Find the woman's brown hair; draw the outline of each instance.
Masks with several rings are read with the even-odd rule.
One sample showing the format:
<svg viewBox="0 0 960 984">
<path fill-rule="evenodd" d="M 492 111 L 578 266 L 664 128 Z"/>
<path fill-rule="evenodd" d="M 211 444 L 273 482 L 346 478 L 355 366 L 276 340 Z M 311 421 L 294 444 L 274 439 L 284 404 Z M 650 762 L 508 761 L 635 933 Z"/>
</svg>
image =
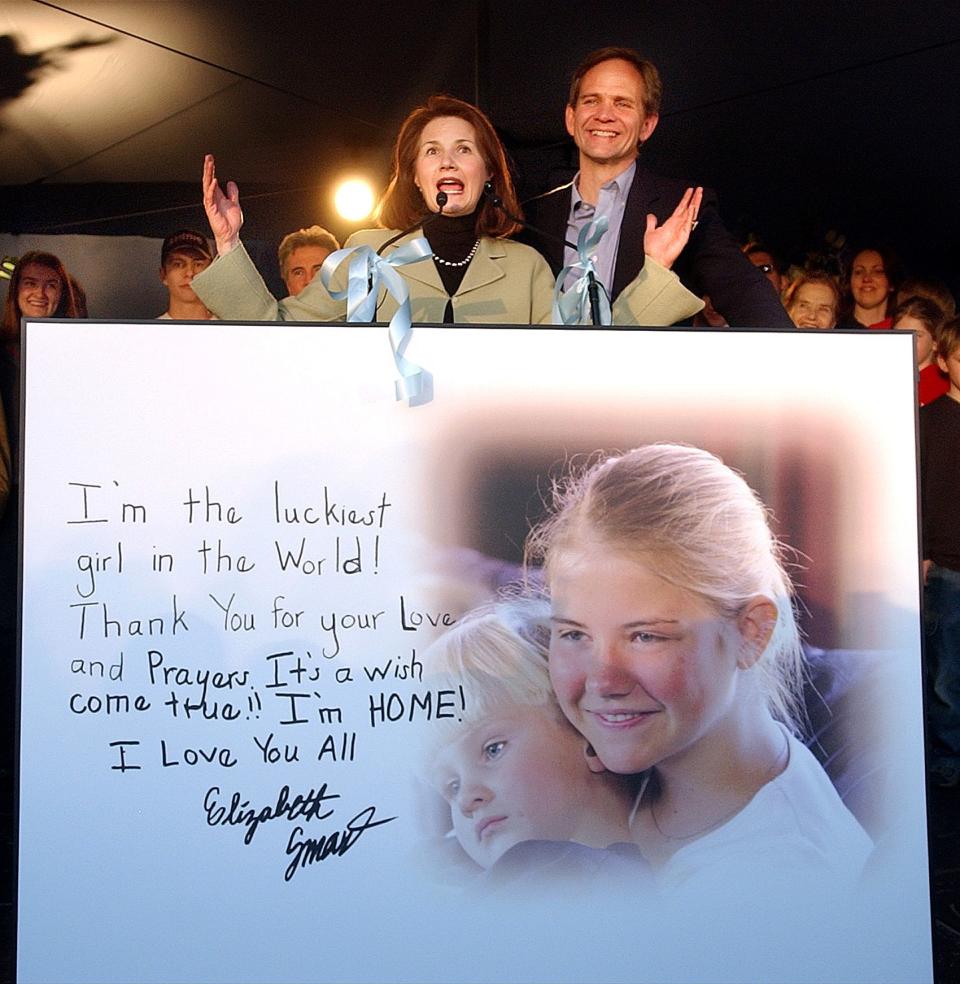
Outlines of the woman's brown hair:
<svg viewBox="0 0 960 984">
<path fill-rule="evenodd" d="M 53 317 L 61 318 L 73 318 L 80 317 L 71 279 L 60 259 L 52 254 L 39 251 L 29 251 L 20 257 L 12 274 L 4 305 L 0 336 L 5 344 L 16 344 L 19 340 L 21 312 L 18 301 L 19 291 L 24 269 L 31 264 L 36 264 L 51 270 L 59 277 L 61 285 L 61 298 Z"/>
<path fill-rule="evenodd" d="M 410 113 L 401 125 L 394 148 L 392 177 L 378 209 L 378 223 L 385 228 L 404 229 L 415 224 L 427 211 L 428 207 L 414 181 L 416 161 L 423 129 L 433 120 L 444 117 L 459 118 L 470 124 L 475 131 L 478 151 L 491 174 L 490 180 L 494 194 L 502 200 L 505 210 L 517 216 L 521 215 L 504 149 L 490 121 L 484 113 L 475 106 L 450 96 L 434 95 Z M 509 236 L 521 227 L 506 215 L 504 209 L 495 207 L 488 197 L 483 197 L 476 210 L 476 234 L 494 237 Z"/>
</svg>

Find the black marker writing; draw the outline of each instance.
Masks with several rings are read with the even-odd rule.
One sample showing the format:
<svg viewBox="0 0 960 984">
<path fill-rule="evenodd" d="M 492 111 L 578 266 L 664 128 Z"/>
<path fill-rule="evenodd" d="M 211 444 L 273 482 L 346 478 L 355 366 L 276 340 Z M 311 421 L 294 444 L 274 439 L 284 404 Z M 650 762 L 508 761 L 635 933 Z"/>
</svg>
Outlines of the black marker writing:
<svg viewBox="0 0 960 984">
<path fill-rule="evenodd" d="M 339 799 L 339 794 L 327 793 L 327 784 L 325 783 L 317 790 L 311 788 L 307 794 L 296 794 L 291 800 L 289 785 L 284 785 L 279 792 L 275 804 L 254 808 L 237 792 L 232 793 L 228 807 L 219 802 L 220 788 L 216 786 L 209 788 L 204 798 L 204 807 L 208 826 L 247 826 L 244 843 L 250 845 L 260 824 L 276 819 L 284 818 L 291 820 L 302 818 L 308 821 L 314 819 L 325 819 L 332 815 L 334 808 L 325 806 L 330 800 Z"/>
<path fill-rule="evenodd" d="M 345 829 L 315 838 L 303 838 L 304 829 L 298 826 L 291 831 L 286 850 L 287 855 L 293 856 L 285 871 L 283 880 L 290 881 L 299 869 L 324 860 L 331 855 L 338 857 L 344 856 L 359 839 L 365 831 L 393 821 L 396 817 L 374 820 L 376 807 L 370 805 L 349 821 Z"/>
</svg>

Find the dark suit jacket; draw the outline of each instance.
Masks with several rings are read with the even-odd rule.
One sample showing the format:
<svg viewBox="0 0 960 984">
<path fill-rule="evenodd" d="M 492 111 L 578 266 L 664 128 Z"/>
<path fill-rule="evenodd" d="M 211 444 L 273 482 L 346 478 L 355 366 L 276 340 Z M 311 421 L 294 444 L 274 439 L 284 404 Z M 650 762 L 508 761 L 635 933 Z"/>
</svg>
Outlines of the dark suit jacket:
<svg viewBox="0 0 960 984">
<path fill-rule="evenodd" d="M 793 324 L 765 276 L 742 253 L 720 218 L 715 193 L 705 189 L 697 226 L 674 267 L 684 286 L 699 296 L 709 295 L 714 306 L 733 327 L 794 328 Z M 612 300 L 637 276 L 644 264 L 643 238 L 647 213 L 654 213 L 661 224 L 672 213 L 689 184 L 654 174 L 638 164 L 624 212 L 611 293 Z M 525 202 L 524 207 L 529 223 L 558 238 L 547 238 L 527 229 L 520 238 L 540 251 L 557 274 L 563 265 L 563 248 L 560 242 L 565 235 L 571 202 L 572 182 Z"/>
</svg>

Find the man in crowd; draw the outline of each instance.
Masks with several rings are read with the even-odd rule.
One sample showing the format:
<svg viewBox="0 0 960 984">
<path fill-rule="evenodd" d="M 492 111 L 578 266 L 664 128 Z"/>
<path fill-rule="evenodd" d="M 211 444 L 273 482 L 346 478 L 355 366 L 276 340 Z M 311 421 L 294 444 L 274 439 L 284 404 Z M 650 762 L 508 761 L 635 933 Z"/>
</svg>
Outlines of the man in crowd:
<svg viewBox="0 0 960 984">
<path fill-rule="evenodd" d="M 169 235 L 164 239 L 161 251 L 160 279 L 168 291 L 168 309 L 158 317 L 164 319 L 195 321 L 216 319 L 214 315 L 205 307 L 192 288 L 193 277 L 208 267 L 214 258 L 207 239 L 199 233 L 189 230 L 180 230 Z"/>
<path fill-rule="evenodd" d="M 327 256 L 340 247 L 336 239 L 329 231 L 318 225 L 314 225 L 288 234 L 282 240 L 278 249 L 278 259 L 282 278 L 286 286 L 289 296 L 296 296 L 308 285 L 319 270 Z"/>
<path fill-rule="evenodd" d="M 590 53 L 573 74 L 565 116 L 566 128 L 578 147 L 580 169 L 573 181 L 524 204 L 531 224 L 550 234 L 546 237 L 528 229 L 526 237 L 548 260 L 555 271 L 576 258 L 572 250 L 561 245 L 562 238 L 575 243 L 580 229 L 593 218 L 606 214 L 610 226 L 597 248 L 598 276 L 614 300 L 645 266 L 643 235 L 653 222 L 663 223 L 672 213 L 689 183 L 662 178 L 638 164 L 639 149 L 657 127 L 662 86 L 657 68 L 629 48 L 609 47 Z M 714 194 L 705 192 L 696 227 L 674 267 L 684 284 L 698 296 L 709 295 L 717 312 L 732 326 L 787 327 L 793 326 L 765 275 L 744 256 L 720 219 Z"/>
</svg>

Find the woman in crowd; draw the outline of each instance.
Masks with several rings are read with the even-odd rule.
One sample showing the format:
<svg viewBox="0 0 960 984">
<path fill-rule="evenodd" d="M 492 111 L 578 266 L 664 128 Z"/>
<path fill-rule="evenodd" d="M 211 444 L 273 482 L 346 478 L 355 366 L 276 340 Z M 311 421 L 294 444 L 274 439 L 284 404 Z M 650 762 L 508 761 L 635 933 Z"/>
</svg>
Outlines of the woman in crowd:
<svg viewBox="0 0 960 984">
<path fill-rule="evenodd" d="M 539 252 L 506 238 L 520 228 L 511 216 L 520 214 L 503 148 L 488 118 L 476 107 L 448 96 L 434 96 L 411 113 L 401 126 L 394 149 L 393 175 L 380 205 L 378 220 L 384 228 L 356 232 L 345 245 L 381 249 L 402 230 L 410 230 L 392 246 L 396 250 L 420 235 L 428 240 L 434 256 L 397 268 L 410 290 L 412 321 L 424 323 L 546 323 L 550 321 L 554 278 Z M 332 299 L 318 277 L 298 295 L 276 303 L 238 241 L 242 218 L 236 184 L 229 183 L 225 195 L 217 181 L 212 156 L 205 158 L 203 180 L 204 204 L 217 247 L 218 259 L 193 282 L 194 289 L 208 307 L 222 318 L 240 320 L 345 320 L 346 302 Z M 668 270 L 686 243 L 695 221 L 701 194 L 691 189 L 664 225 L 649 229 L 643 239 L 649 262 L 614 308 L 615 323 L 670 324 L 693 315 L 703 304 Z M 379 298 L 377 321 L 391 318 L 397 303 L 389 296 Z M 346 274 L 343 267 L 332 286 L 343 289 Z"/>
<path fill-rule="evenodd" d="M 74 318 L 79 316 L 77 304 L 71 279 L 59 258 L 47 252 L 29 251 L 21 257 L 13 271 L 7 291 L 0 328 L 0 390 L 13 457 L 11 464 L 12 481 L 16 482 L 17 466 L 16 458 L 19 436 L 20 318 L 47 318 L 51 317 Z"/>
<path fill-rule="evenodd" d="M 825 271 L 810 271 L 802 274 L 790 285 L 784 296 L 784 304 L 788 313 L 796 326 L 802 329 L 832 329 L 836 327 L 840 302 L 840 291 L 834 279 Z"/>
<path fill-rule="evenodd" d="M 527 557 L 544 562 L 551 603 L 550 675 L 562 710 L 587 741 L 587 754 L 595 769 L 646 776 L 632 822 L 633 837 L 664 888 L 700 885 L 782 890 L 784 881 L 849 885 L 855 881 L 873 846 L 812 754 L 796 736 L 803 657 L 791 599 L 791 585 L 761 502 L 740 476 L 707 451 L 679 445 L 649 445 L 599 463 L 558 491 L 553 514 L 531 535 Z"/>
<path fill-rule="evenodd" d="M 77 307 L 69 276 L 60 260 L 50 253 L 31 251 L 22 256 L 13 270 L 7 291 L 0 328 L 0 399 L 9 439 L 9 454 L 0 453 L 4 458 L 0 470 L 7 469 L 9 486 L 5 508 L 0 493 L 0 584 L 15 585 L 17 580 L 19 505 L 20 372 L 20 318 L 78 317 Z M 17 606 L 16 591 L 0 592 L 0 649 L 15 639 Z"/>
<path fill-rule="evenodd" d="M 2 338 L 5 346 L 19 343 L 20 317 L 42 318 L 51 317 L 75 318 L 79 316 L 72 278 L 67 272 L 59 258 L 50 253 L 31 251 L 21 257 L 13 271 L 5 300 L 2 324 Z"/>
<path fill-rule="evenodd" d="M 893 263 L 891 256 L 877 249 L 867 248 L 860 250 L 854 257 L 850 270 L 849 284 L 850 304 L 849 318 L 842 327 L 886 329 L 892 328 L 891 307 L 891 298 L 895 290 Z"/>
</svg>

